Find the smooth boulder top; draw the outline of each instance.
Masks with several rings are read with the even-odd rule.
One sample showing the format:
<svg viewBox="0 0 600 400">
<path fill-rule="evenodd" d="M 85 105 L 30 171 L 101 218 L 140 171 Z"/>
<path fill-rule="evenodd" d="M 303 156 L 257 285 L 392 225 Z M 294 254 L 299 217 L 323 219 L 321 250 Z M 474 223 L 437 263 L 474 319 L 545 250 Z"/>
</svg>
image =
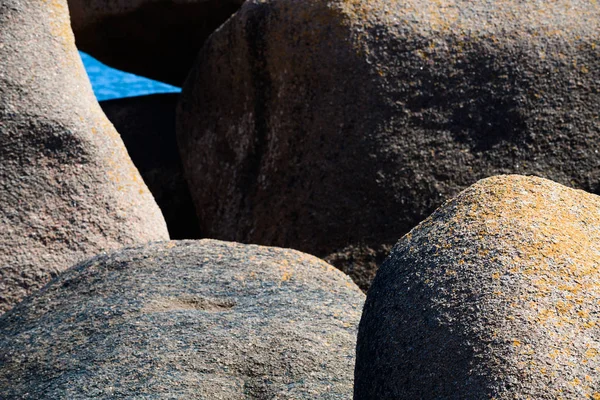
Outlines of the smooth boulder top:
<svg viewBox="0 0 600 400">
<path fill-rule="evenodd" d="M 600 148 L 597 106 L 600 102 L 600 53 L 597 46 L 600 27 L 600 3 L 587 1 L 330 1 L 257 0 L 249 1 L 207 40 L 183 88 L 178 117 L 178 138 L 185 170 L 205 235 L 220 239 L 293 248 L 322 257 L 349 274 L 366 290 L 378 264 L 396 241 L 448 199 L 481 178 L 508 173 L 534 174 L 599 194 Z"/>
<path fill-rule="evenodd" d="M 137 168 L 160 208 L 165 219 L 171 239 L 200 239 L 201 235 L 195 210 L 183 172 L 175 134 L 175 112 L 179 94 L 157 94 L 102 101 L 100 105 L 107 117 L 118 131 L 134 164 Z"/>
<path fill-rule="evenodd" d="M 480 399 L 484 398 L 515 399 L 600 398 L 600 330 L 598 323 L 600 298 L 600 197 L 540 178 L 510 175 L 493 177 L 478 182 L 444 205 L 399 241 L 389 257 L 381 267 L 368 293 L 359 329 L 355 378 L 355 399 L 412 399 L 419 398 Z"/>
<path fill-rule="evenodd" d="M 242 0 L 68 0 L 73 28 L 78 47 L 103 62 L 113 67 L 181 87 L 190 69 L 197 54 L 206 38 L 233 14 L 243 2 Z"/>
<path fill-rule="evenodd" d="M 351 397 L 356 333 L 364 296 L 348 277 L 319 259 L 296 251 L 206 240 L 155 243 L 95 257 L 64 273 L 38 293 L 30 297 L 0 318 L 0 386 L 7 398 L 121 398 L 130 397 L 216 399 L 346 399 Z"/>
<path fill-rule="evenodd" d="M 47 282 L 60 271 L 99 252 L 137 243 L 169 239 L 166 225 L 158 207 L 132 163 L 118 134 L 102 112 L 95 98 L 74 42 L 70 26 L 66 0 L 43 1 L 3 0 L 0 4 L 0 197 L 0 313 L 4 312 L 26 295 Z"/>
</svg>

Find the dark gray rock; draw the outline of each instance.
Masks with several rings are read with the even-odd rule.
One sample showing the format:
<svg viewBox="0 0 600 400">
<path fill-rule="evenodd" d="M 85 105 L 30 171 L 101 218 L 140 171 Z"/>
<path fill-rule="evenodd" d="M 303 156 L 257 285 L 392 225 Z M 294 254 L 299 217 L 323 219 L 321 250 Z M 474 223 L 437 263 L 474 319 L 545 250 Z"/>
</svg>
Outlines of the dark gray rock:
<svg viewBox="0 0 600 400">
<path fill-rule="evenodd" d="M 66 1 L 2 0 L 0 4 L 0 277 L 0 313 L 5 311 L 27 294 L 44 284 L 60 271 L 101 251 L 154 240 L 169 239 L 165 223 L 158 207 L 129 158 L 120 137 L 102 112 L 94 96 L 76 48 L 70 26 Z"/>
<path fill-rule="evenodd" d="M 504 173 L 536 174 L 592 192 L 600 192 L 600 125 L 597 106 L 600 102 L 600 57 L 597 45 L 600 28 L 600 3 L 578 0 L 528 2 L 524 1 L 332 1 L 250 0 L 207 41 L 183 90 L 178 122 L 178 135 L 184 166 L 204 232 L 210 237 L 295 248 L 322 257 L 353 275 L 361 287 L 367 288 L 376 263 L 398 239 L 442 203 L 481 178 Z"/>
<path fill-rule="evenodd" d="M 125 1 L 103 0 L 68 0 L 73 27 L 78 47 L 110 66 L 178 86 L 182 85 L 204 40 L 239 8 L 244 0 L 131 0 Z"/>
<path fill-rule="evenodd" d="M 120 135 L 134 164 L 137 168 L 160 208 L 165 219 L 171 239 L 197 239 L 201 237 L 195 210 L 183 172 L 175 135 L 175 112 L 179 94 L 157 94 L 104 101 L 100 102 L 101 107 Z"/>
<path fill-rule="evenodd" d="M 295 251 L 205 240 L 201 241 L 164 242 L 96 257 L 62 274 L 39 293 L 30 297 L 0 318 L 0 383 L 4 398 L 66 398 L 70 399 L 99 398 L 269 399 L 347 399 L 351 397 L 356 333 L 364 296 L 348 277 L 319 259 Z"/>
<path fill-rule="evenodd" d="M 379 270 L 368 293 L 358 334 L 354 399 L 559 399 L 600 398 L 600 328 L 598 324 L 600 309 L 600 197 L 563 186 L 541 178 L 513 175 L 493 177 L 478 182 L 444 205 L 399 241 L 389 257 Z"/>
</svg>

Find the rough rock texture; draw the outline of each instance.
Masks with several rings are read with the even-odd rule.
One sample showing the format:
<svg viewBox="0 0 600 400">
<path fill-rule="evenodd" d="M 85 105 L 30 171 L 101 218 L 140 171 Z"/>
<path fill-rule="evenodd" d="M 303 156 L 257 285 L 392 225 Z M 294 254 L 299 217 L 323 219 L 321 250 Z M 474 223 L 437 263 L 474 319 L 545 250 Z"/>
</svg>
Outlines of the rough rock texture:
<svg viewBox="0 0 600 400">
<path fill-rule="evenodd" d="M 600 3 L 587 1 L 433 1 L 252 0 L 208 39 L 183 89 L 177 127 L 183 162 L 204 231 L 211 237 L 296 248 L 325 258 L 345 270 L 355 270 L 354 276 L 362 287 L 369 285 L 356 272 L 366 277 L 374 273 L 373 260 L 361 268 L 356 261 L 381 257 L 392 244 L 448 198 L 479 179 L 502 173 L 532 173 L 593 192 L 600 192 L 599 118 L 597 106 L 600 102 L 600 48 L 597 44 L 600 27 Z"/>
<path fill-rule="evenodd" d="M 181 87 L 205 39 L 239 8 L 244 0 L 68 0 L 74 30 L 78 47 L 110 66 L 176 85 Z"/>
<path fill-rule="evenodd" d="M 600 308 L 600 197 L 538 178 L 513 175 L 493 177 L 478 182 L 444 205 L 398 242 L 390 256 L 380 268 L 368 294 L 359 330 L 355 379 L 355 399 L 405 399 L 428 398 L 461 399 L 600 399 L 600 330 L 598 323 Z"/>
<path fill-rule="evenodd" d="M 333 267 L 316 258 L 295 251 L 205 240 L 201 241 L 164 242 L 96 257 L 62 274 L 39 293 L 31 297 L 0 318 L 0 384 L 7 398 L 110 398 L 261 399 L 347 399 L 351 397 L 356 333 L 364 296 L 351 280 Z"/>
<path fill-rule="evenodd" d="M 103 111 L 119 133 L 135 166 L 136 166 L 159 206 L 165 219 L 171 239 L 196 239 L 201 237 L 195 210 L 183 172 L 175 135 L 175 111 L 179 94 L 157 94 L 153 95 L 125 98 L 100 102 Z"/>
<path fill-rule="evenodd" d="M 0 4 L 0 308 L 4 312 L 25 295 L 48 281 L 52 275 L 103 250 L 117 248 L 124 245 L 168 238 L 166 226 L 160 211 L 131 161 L 119 136 L 102 112 L 94 96 L 75 46 L 70 26 L 66 1 L 2 0 Z"/>
</svg>

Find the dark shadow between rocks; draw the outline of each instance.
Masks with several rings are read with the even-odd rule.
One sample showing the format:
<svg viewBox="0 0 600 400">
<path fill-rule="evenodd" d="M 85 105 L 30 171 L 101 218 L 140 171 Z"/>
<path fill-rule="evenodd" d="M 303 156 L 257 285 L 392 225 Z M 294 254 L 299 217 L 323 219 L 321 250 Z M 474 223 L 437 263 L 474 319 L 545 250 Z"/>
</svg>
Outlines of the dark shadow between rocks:
<svg viewBox="0 0 600 400">
<path fill-rule="evenodd" d="M 195 209 L 184 177 L 175 134 L 175 112 L 179 94 L 155 94 L 151 95 L 125 98 L 100 102 L 101 107 L 120 135 L 131 158 L 157 202 L 164 216 L 171 239 L 197 239 L 202 237 Z"/>
<path fill-rule="evenodd" d="M 144 4 L 138 9 L 125 15 L 104 17 L 98 22 L 79 30 L 75 25 L 76 46 L 102 62 L 115 68 L 181 87 L 205 39 L 239 8 L 239 4 L 231 1 L 212 0 L 189 2 L 160 2 Z"/>
</svg>

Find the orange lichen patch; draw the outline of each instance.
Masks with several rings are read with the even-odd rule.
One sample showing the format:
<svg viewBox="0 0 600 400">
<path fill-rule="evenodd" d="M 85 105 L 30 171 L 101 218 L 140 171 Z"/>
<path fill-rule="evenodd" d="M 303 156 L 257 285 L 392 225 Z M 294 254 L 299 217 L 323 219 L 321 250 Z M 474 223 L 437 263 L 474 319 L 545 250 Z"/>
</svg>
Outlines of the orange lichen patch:
<svg viewBox="0 0 600 400">
<path fill-rule="evenodd" d="M 598 226 L 600 211 L 600 204 L 596 196 L 566 188 L 557 192 L 555 184 L 551 187 L 541 179 L 526 178 L 514 179 L 519 182 L 508 181 L 505 185 L 493 185 L 495 178 L 489 178 L 484 186 L 471 193 L 465 192 L 461 201 L 468 200 L 471 205 L 458 217 L 473 224 L 471 229 L 479 232 L 479 236 L 490 236 L 503 238 L 503 247 L 516 253 L 518 262 L 509 271 L 531 277 L 531 282 L 539 291 L 558 290 L 571 293 L 590 292 L 598 293 L 598 280 L 593 279 L 600 264 L 600 251 Z M 485 223 L 492 215 L 501 216 L 500 224 L 494 225 Z M 556 305 L 560 312 L 568 312 L 569 305 L 560 302 Z M 484 256 L 488 255 L 488 250 L 482 248 L 477 255 Z M 485 229 L 474 228 L 479 224 L 484 225 Z"/>
<path fill-rule="evenodd" d="M 591 358 L 597 357 L 599 352 L 598 351 L 596 348 L 590 348 L 584 353 L 586 357 Z"/>
<path fill-rule="evenodd" d="M 480 181 L 447 203 L 405 237 L 406 254 L 425 245 L 437 262 L 435 274 L 424 277 L 435 287 L 445 287 L 454 297 L 465 291 L 462 282 L 479 282 L 468 288 L 468 295 L 459 303 L 477 298 L 477 307 L 483 306 L 482 321 L 496 321 L 489 328 L 499 336 L 494 341 L 505 343 L 504 351 L 512 353 L 511 365 L 518 365 L 520 372 L 530 380 L 565 375 L 565 367 L 578 372 L 564 378 L 566 383 L 577 384 L 579 392 L 592 396 L 591 389 L 574 378 L 593 374 L 598 365 L 598 307 L 600 303 L 600 197 L 578 190 L 571 189 L 541 178 L 517 176 L 497 176 Z"/>
<path fill-rule="evenodd" d="M 291 279 L 292 275 L 292 273 L 288 271 L 285 271 L 282 276 L 281 279 L 282 281 L 286 281 Z"/>
<path fill-rule="evenodd" d="M 293 274 L 293 268 L 289 261 L 284 259 L 281 263 L 279 267 L 279 268 L 281 272 L 281 282 L 289 281 L 292 278 Z"/>
<path fill-rule="evenodd" d="M 462 2 L 454 0 L 438 0 L 380 1 L 340 0 L 337 4 L 352 22 L 364 25 L 373 25 L 377 22 L 390 26 L 400 23 L 404 27 L 411 27 L 417 31 L 451 32 L 471 37 L 497 32 L 499 26 L 513 27 L 514 32 L 521 36 L 570 36 L 575 40 L 583 40 L 584 35 L 578 32 L 577 21 L 583 18 L 596 24 L 600 16 L 600 10 L 596 3 L 578 3 L 574 5 L 572 1 L 564 0 L 552 2 L 520 2 L 506 1 L 484 2 Z M 563 24 L 548 24 L 551 15 L 564 15 Z"/>
<path fill-rule="evenodd" d="M 50 27 L 50 33 L 56 40 L 60 41 L 66 54 L 69 55 L 75 47 L 75 42 L 73 33 L 71 29 L 68 6 L 66 0 L 43 0 L 46 5 L 46 9 L 49 15 L 47 22 Z M 66 61 L 73 62 L 72 57 L 65 57 L 69 60 L 59 60 L 62 62 Z"/>
</svg>

